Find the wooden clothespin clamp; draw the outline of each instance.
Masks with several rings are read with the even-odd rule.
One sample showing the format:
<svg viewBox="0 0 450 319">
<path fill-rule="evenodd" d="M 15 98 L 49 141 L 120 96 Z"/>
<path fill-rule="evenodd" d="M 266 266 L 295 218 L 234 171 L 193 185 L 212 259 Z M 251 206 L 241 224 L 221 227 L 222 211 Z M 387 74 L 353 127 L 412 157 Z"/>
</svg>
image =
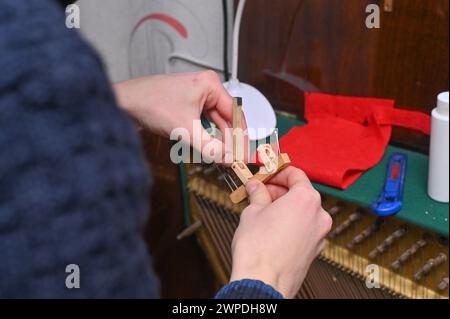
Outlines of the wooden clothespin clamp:
<svg viewBox="0 0 450 319">
<path fill-rule="evenodd" d="M 288 154 L 275 154 L 270 144 L 259 145 L 257 150 L 259 158 L 264 164 L 260 169 L 254 176 L 244 162 L 245 157 L 244 144 L 243 114 L 242 109 L 242 98 L 234 98 L 233 109 L 233 164 L 230 166 L 243 185 L 234 190 L 230 195 L 231 201 L 236 205 L 248 197 L 245 186 L 250 180 L 256 179 L 264 183 L 268 181 L 291 163 Z"/>
</svg>

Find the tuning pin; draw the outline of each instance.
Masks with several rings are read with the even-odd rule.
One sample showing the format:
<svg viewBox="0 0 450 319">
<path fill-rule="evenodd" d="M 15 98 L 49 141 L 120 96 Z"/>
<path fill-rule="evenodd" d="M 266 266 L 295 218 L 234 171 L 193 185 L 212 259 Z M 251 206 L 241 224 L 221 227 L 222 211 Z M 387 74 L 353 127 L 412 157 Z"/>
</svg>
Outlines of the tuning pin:
<svg viewBox="0 0 450 319">
<path fill-rule="evenodd" d="M 364 231 L 356 236 L 347 244 L 347 248 L 351 250 L 355 245 L 359 245 L 360 244 L 367 239 L 377 232 L 380 228 L 384 220 L 380 218 L 381 219 L 378 219 L 367 227 Z"/>
<path fill-rule="evenodd" d="M 176 238 L 179 240 L 186 238 L 194 234 L 198 229 L 202 227 L 203 224 L 201 220 L 199 220 L 197 221 L 182 231 Z"/>
<path fill-rule="evenodd" d="M 339 225 L 332 231 L 327 235 L 331 238 L 336 238 L 334 237 L 338 236 L 347 230 L 352 225 L 357 221 L 361 219 L 363 217 L 362 216 L 361 212 L 357 211 L 356 212 L 352 214 L 343 222 Z"/>
<path fill-rule="evenodd" d="M 396 270 L 397 270 L 404 264 L 409 260 L 415 256 L 420 250 L 426 246 L 431 239 L 428 235 L 425 235 L 415 243 L 408 249 L 397 258 L 391 265 L 391 269 Z"/>
<path fill-rule="evenodd" d="M 339 205 L 334 205 L 336 206 L 333 206 L 327 210 L 327 211 L 331 217 L 333 217 L 339 213 L 342 209 L 343 208 Z"/>
<path fill-rule="evenodd" d="M 400 239 L 407 233 L 407 229 L 406 225 L 402 225 L 401 227 L 390 235 L 379 245 L 369 253 L 369 257 L 370 259 L 374 259 L 378 256 L 382 254 L 388 249 L 396 242 Z"/>
<path fill-rule="evenodd" d="M 449 279 L 447 276 L 446 278 L 442 278 L 442 279 L 439 283 L 437 287 L 437 290 L 442 291 L 443 291 L 447 289 L 448 289 L 449 285 Z"/>
<path fill-rule="evenodd" d="M 414 280 L 419 281 L 426 276 L 434 269 L 435 269 L 447 260 L 447 256 L 443 253 L 441 253 L 435 258 L 429 259 L 414 275 Z"/>
</svg>

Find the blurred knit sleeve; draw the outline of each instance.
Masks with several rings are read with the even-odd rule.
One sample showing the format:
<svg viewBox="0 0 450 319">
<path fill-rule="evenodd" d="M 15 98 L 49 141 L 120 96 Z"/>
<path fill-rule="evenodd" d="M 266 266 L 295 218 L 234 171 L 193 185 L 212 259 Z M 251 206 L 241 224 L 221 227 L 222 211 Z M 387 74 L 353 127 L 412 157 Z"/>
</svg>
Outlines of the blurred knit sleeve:
<svg viewBox="0 0 450 319">
<path fill-rule="evenodd" d="M 280 293 L 270 286 L 261 281 L 256 280 L 244 279 L 245 280 L 235 281 L 230 283 L 225 286 L 219 291 L 215 297 L 217 299 L 283 299 L 283 297 Z"/>
</svg>

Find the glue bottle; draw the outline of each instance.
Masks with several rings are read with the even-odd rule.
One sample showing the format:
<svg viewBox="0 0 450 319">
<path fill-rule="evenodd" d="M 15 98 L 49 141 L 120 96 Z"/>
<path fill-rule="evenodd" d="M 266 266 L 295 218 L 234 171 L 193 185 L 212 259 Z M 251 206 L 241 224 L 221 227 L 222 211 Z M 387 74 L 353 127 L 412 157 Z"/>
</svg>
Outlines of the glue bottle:
<svg viewBox="0 0 450 319">
<path fill-rule="evenodd" d="M 439 202 L 449 203 L 449 92 L 444 92 L 438 95 L 437 106 L 432 112 L 432 121 L 430 145 L 429 167 L 428 184 L 428 193 L 431 198 Z"/>
</svg>

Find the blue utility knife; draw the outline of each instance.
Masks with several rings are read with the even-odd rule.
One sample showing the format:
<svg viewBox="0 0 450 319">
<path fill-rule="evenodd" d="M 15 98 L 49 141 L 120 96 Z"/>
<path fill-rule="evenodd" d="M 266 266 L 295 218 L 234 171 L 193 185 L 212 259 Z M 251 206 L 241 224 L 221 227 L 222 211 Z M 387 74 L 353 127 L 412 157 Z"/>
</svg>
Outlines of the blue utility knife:
<svg viewBox="0 0 450 319">
<path fill-rule="evenodd" d="M 386 216 L 395 214 L 401 210 L 407 163 L 407 155 L 400 153 L 395 153 L 389 158 L 385 183 L 385 184 L 380 194 L 370 205 L 370 209 L 380 216 Z"/>
</svg>

